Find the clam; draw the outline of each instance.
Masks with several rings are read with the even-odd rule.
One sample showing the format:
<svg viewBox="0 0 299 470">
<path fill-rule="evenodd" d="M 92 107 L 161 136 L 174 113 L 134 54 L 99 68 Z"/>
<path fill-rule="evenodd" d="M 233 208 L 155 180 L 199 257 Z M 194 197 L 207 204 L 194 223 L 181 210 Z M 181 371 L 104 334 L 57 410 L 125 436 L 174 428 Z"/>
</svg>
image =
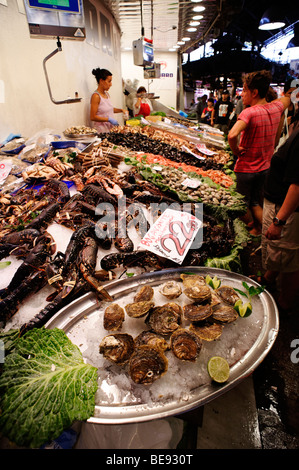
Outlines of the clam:
<svg viewBox="0 0 299 470">
<path fill-rule="evenodd" d="M 198 335 L 191 331 L 183 328 L 179 328 L 171 335 L 170 339 L 170 343 L 171 349 L 174 354 L 178 359 L 188 361 L 194 362 L 197 358 L 200 352 L 202 347 L 202 343 L 200 338 Z"/>
<path fill-rule="evenodd" d="M 118 305 L 119 304 L 113 303 L 108 306 L 104 312 L 103 325 L 105 329 L 111 331 L 115 331 L 121 329 L 123 322 L 125 318 L 125 314 L 123 308 Z"/>
<path fill-rule="evenodd" d="M 117 333 L 105 336 L 102 340 L 99 347 L 99 352 L 107 359 L 114 363 L 121 365 L 127 362 L 133 353 L 135 348 L 134 340 L 132 336 L 126 333 Z"/>
<path fill-rule="evenodd" d="M 236 292 L 232 287 L 228 286 L 222 286 L 217 289 L 216 288 L 216 293 L 221 300 L 227 304 L 228 304 L 233 306 L 240 298 Z"/>
<path fill-rule="evenodd" d="M 149 301 L 151 301 L 152 300 L 154 295 L 154 291 L 152 287 L 148 285 L 144 285 L 146 286 L 142 286 L 134 298 L 134 302 Z"/>
<path fill-rule="evenodd" d="M 217 323 L 213 323 L 211 324 L 206 324 L 201 326 L 193 324 L 190 326 L 190 330 L 197 334 L 202 340 L 207 341 L 213 341 L 217 339 L 221 336 L 223 328 L 223 325 Z"/>
<path fill-rule="evenodd" d="M 238 314 L 236 311 L 231 305 L 220 304 L 215 308 L 213 309 L 212 318 L 223 323 L 230 323 L 234 321 L 238 318 Z"/>
<path fill-rule="evenodd" d="M 147 330 L 146 330 L 142 332 L 134 339 L 135 343 L 135 346 L 139 346 L 147 344 L 148 345 L 157 349 L 162 349 L 160 350 L 164 351 L 170 348 L 166 340 L 161 336 L 151 331 Z"/>
<path fill-rule="evenodd" d="M 211 316 L 213 311 L 211 306 L 209 303 L 203 304 L 192 303 L 190 304 L 185 304 L 183 308 L 184 318 L 192 322 L 196 322 L 204 320 L 210 316 Z"/>
<path fill-rule="evenodd" d="M 173 302 L 168 303 L 163 305 L 164 306 L 155 307 L 147 318 L 146 321 L 149 325 L 151 329 L 155 332 L 164 336 L 172 333 L 178 328 L 181 323 L 182 310 L 181 306 Z"/>
<path fill-rule="evenodd" d="M 181 295 L 182 291 L 181 285 L 177 282 L 173 280 L 169 280 L 162 285 L 160 289 L 160 293 L 167 298 L 167 299 L 172 300 L 179 297 Z"/>
<path fill-rule="evenodd" d="M 130 317 L 137 318 L 145 316 L 154 306 L 154 302 L 150 301 L 139 301 L 141 302 L 136 302 L 128 304 L 125 307 L 126 312 Z"/>
<path fill-rule="evenodd" d="M 140 384 L 147 385 L 152 383 L 166 373 L 168 368 L 168 361 L 166 357 L 162 351 L 152 347 L 148 345 L 141 345 L 136 348 L 130 359 L 129 364 L 129 372 L 130 376 L 135 383 Z"/>
</svg>

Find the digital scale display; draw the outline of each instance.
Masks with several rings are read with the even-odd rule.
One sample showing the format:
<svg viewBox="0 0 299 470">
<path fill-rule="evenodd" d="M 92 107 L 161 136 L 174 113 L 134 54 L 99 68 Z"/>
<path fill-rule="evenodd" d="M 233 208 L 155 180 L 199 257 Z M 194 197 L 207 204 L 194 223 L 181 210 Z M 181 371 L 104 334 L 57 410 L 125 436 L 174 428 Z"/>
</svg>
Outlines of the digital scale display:
<svg viewBox="0 0 299 470">
<path fill-rule="evenodd" d="M 41 0 L 43 1 L 37 0 L 28 0 L 28 3 L 31 8 L 46 9 L 46 10 L 66 12 L 75 14 L 79 14 L 80 12 L 80 4 L 79 0 Z"/>
</svg>

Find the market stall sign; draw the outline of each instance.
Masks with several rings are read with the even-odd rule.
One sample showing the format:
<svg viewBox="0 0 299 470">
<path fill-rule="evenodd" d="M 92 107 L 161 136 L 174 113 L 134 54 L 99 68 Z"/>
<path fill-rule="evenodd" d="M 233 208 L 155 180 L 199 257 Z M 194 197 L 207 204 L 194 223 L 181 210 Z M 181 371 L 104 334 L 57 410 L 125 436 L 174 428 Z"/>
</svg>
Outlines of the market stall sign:
<svg viewBox="0 0 299 470">
<path fill-rule="evenodd" d="M 197 234 L 200 239 L 202 223 L 198 218 L 187 212 L 182 212 L 171 209 L 166 209 L 142 239 L 140 243 L 140 248 L 145 249 L 163 257 L 170 259 L 176 263 L 181 264 L 193 243 Z M 200 240 L 196 239 L 196 246 Z"/>
</svg>

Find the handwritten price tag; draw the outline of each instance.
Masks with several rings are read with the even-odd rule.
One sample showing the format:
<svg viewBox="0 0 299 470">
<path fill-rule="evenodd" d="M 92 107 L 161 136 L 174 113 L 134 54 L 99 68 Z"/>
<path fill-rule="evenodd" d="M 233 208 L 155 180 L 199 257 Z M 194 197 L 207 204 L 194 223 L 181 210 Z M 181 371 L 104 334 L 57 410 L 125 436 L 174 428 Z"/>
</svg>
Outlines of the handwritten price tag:
<svg viewBox="0 0 299 470">
<path fill-rule="evenodd" d="M 160 256 L 170 259 L 176 263 L 181 264 L 190 248 L 195 237 L 202 225 L 201 221 L 191 214 L 170 209 L 166 209 L 142 239 L 140 243 L 140 248 L 146 249 Z"/>
<path fill-rule="evenodd" d="M 6 181 L 5 180 L 8 176 L 11 170 L 13 164 L 2 161 L 0 161 L 0 182 Z"/>
<path fill-rule="evenodd" d="M 197 150 L 198 150 L 202 153 L 208 156 L 211 156 L 215 154 L 216 153 L 212 151 L 207 148 L 205 144 L 197 144 L 196 146 Z"/>
</svg>

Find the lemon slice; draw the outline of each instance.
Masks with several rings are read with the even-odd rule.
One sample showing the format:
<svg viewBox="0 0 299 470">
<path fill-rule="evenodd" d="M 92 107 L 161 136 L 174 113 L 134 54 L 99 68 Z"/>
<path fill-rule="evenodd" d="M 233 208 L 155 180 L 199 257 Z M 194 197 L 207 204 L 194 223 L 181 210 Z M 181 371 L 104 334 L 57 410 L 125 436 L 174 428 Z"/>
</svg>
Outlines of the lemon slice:
<svg viewBox="0 0 299 470">
<path fill-rule="evenodd" d="M 223 383 L 227 381 L 229 377 L 230 372 L 230 368 L 228 363 L 227 360 L 220 356 L 213 356 L 208 362 L 207 368 L 210 376 L 215 382 L 219 383 Z"/>
</svg>

